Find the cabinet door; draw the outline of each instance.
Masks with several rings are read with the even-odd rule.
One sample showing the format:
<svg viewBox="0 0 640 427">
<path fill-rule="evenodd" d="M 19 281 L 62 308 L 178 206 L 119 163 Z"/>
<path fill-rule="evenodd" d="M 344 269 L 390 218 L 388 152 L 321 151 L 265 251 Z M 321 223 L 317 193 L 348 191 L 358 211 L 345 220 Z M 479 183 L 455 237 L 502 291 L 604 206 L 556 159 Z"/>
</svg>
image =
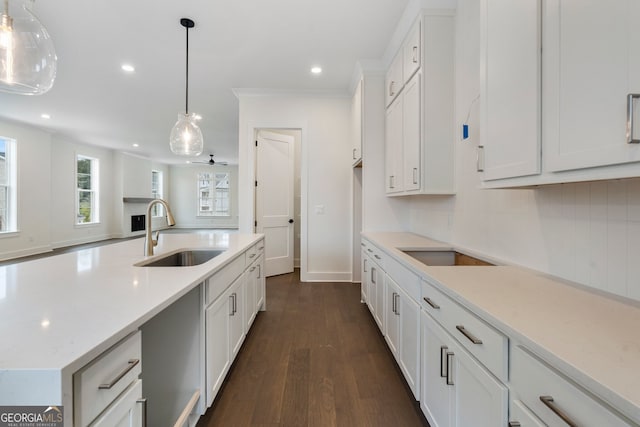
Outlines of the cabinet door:
<svg viewBox="0 0 640 427">
<path fill-rule="evenodd" d="M 363 109 L 362 78 L 358 83 L 352 98 L 352 141 L 353 145 L 352 150 L 352 160 L 354 164 L 359 162 L 362 157 L 362 111 Z"/>
<path fill-rule="evenodd" d="M 266 285 L 266 281 L 263 273 L 264 265 L 264 261 L 262 255 L 256 265 L 257 269 L 256 274 L 255 311 L 264 310 L 266 309 L 265 298 L 266 291 L 265 287 Z"/>
<path fill-rule="evenodd" d="M 401 91 L 403 87 L 403 54 L 401 50 L 396 56 L 387 72 L 385 82 L 386 93 L 385 100 L 386 98 L 385 106 L 389 106 Z"/>
<path fill-rule="evenodd" d="M 403 180 L 402 176 L 403 158 L 403 94 L 400 94 L 387 110 L 386 114 L 385 129 L 385 187 L 387 193 L 396 193 L 403 191 Z"/>
<path fill-rule="evenodd" d="M 92 427 L 139 427 L 143 426 L 143 405 L 147 404 L 141 400 L 142 394 L 142 380 L 136 380 L 136 382 L 106 409 L 107 410 L 91 424 Z"/>
<path fill-rule="evenodd" d="M 403 137 L 402 141 L 403 159 L 403 169 L 404 191 L 420 190 L 421 174 L 421 167 L 420 169 L 421 158 L 421 74 L 417 73 L 405 87 L 402 97 L 403 101 Z"/>
<path fill-rule="evenodd" d="M 207 406 L 211 405 L 222 383 L 231 363 L 230 354 L 230 338 L 229 334 L 230 326 L 230 319 L 233 306 L 227 291 L 210 306 L 205 311 L 206 349 L 206 362 Z"/>
<path fill-rule="evenodd" d="M 399 361 L 400 327 L 400 317 L 398 307 L 399 307 L 400 293 L 399 287 L 391 277 L 385 274 L 385 282 L 387 306 L 385 314 L 385 322 L 386 327 L 385 332 L 385 338 L 390 349 L 396 358 Z"/>
<path fill-rule="evenodd" d="M 431 427 L 447 427 L 451 426 L 453 403 L 453 386 L 446 384 L 446 355 L 450 348 L 449 343 L 450 339 L 447 334 L 428 313 L 421 312 L 422 348 L 421 371 L 421 389 L 420 406 Z"/>
<path fill-rule="evenodd" d="M 373 272 L 371 278 L 372 291 L 376 293 L 374 301 L 375 308 L 374 313 L 374 317 L 382 333 L 386 334 L 386 317 L 385 313 L 386 305 L 386 296 L 385 273 L 377 265 L 373 264 L 372 265 Z"/>
<path fill-rule="evenodd" d="M 244 340 L 245 333 L 244 314 L 245 310 L 244 303 L 244 296 L 246 285 L 246 277 L 243 273 L 230 287 L 228 300 L 231 305 L 231 310 L 229 332 L 231 355 L 230 360 L 233 361 L 239 350 Z"/>
<path fill-rule="evenodd" d="M 400 366 L 406 380 L 416 399 L 420 399 L 419 380 L 420 364 L 419 360 L 420 350 L 420 306 L 401 290 L 396 309 L 399 314 L 400 322 Z"/>
<path fill-rule="evenodd" d="M 370 261 L 363 250 L 361 253 L 361 298 L 364 303 L 366 303 L 370 310 L 371 310 L 370 300 L 369 295 L 369 278 L 368 276 L 370 272 Z"/>
<path fill-rule="evenodd" d="M 258 269 L 257 264 L 252 264 L 245 274 L 246 278 L 245 279 L 244 306 L 244 330 L 248 332 L 255 318 L 256 312 L 256 306 L 257 280 L 257 271 Z"/>
<path fill-rule="evenodd" d="M 421 54 L 421 23 L 418 21 L 408 35 L 404 46 L 403 47 L 403 74 L 405 83 L 409 81 L 420 67 L 421 61 L 420 62 Z"/>
<path fill-rule="evenodd" d="M 640 3 L 636 0 L 615 0 L 604 2 L 597 0 L 572 1 L 560 0 L 544 0 L 543 68 L 544 158 L 545 170 L 560 171 L 640 161 L 640 143 L 628 144 L 626 132 L 627 120 L 627 95 L 633 93 L 640 93 L 640 40 L 636 24 L 640 18 Z M 640 139 L 640 133 L 637 127 L 632 132 L 635 138 Z"/>
<path fill-rule="evenodd" d="M 482 149 L 479 155 L 478 171 L 484 171 L 483 180 L 491 180 L 539 174 L 541 161 L 540 146 L 541 67 L 540 63 L 541 49 L 540 0 L 481 0 L 481 38 L 480 145 Z"/>
<path fill-rule="evenodd" d="M 447 363 L 452 379 L 455 394 L 454 401 L 454 421 L 451 426 L 462 427 L 472 426 L 477 427 L 491 427 L 507 425 L 508 417 L 508 389 L 494 377 L 481 365 L 472 358 L 467 352 L 457 345 L 451 345 L 452 351 L 447 357 Z"/>
</svg>

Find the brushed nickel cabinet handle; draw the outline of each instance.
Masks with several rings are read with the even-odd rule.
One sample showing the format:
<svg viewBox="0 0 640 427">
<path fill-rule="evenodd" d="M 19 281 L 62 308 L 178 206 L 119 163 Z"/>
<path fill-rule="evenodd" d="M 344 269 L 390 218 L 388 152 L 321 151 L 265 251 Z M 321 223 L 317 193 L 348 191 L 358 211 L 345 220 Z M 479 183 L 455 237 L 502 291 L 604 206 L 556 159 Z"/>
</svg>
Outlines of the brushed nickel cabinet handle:
<svg viewBox="0 0 640 427">
<path fill-rule="evenodd" d="M 417 175 L 418 170 L 417 168 L 413 168 L 413 184 L 418 184 L 418 177 L 417 179 L 418 173 Z"/>
<path fill-rule="evenodd" d="M 459 331 L 468 339 L 474 344 L 478 345 L 483 344 L 483 342 L 468 331 L 467 331 L 463 325 L 457 325 L 456 328 Z"/>
<path fill-rule="evenodd" d="M 371 282 L 374 284 L 376 284 L 375 275 L 376 268 L 374 267 L 372 267 L 371 270 Z"/>
<path fill-rule="evenodd" d="M 106 390 L 110 389 L 119 381 L 141 361 L 138 359 L 131 359 L 127 361 L 127 365 L 114 379 L 107 383 L 100 384 L 98 388 L 101 389 Z"/>
<path fill-rule="evenodd" d="M 257 249 L 260 250 L 260 251 L 264 249 L 264 246 L 262 246 Z"/>
<path fill-rule="evenodd" d="M 627 114 L 626 133 L 627 143 L 631 144 L 640 143 L 640 139 L 636 139 L 633 135 L 634 127 L 634 100 L 640 99 L 640 94 L 628 94 L 627 99 Z"/>
<path fill-rule="evenodd" d="M 363 272 L 368 272 L 367 269 L 367 261 L 366 257 L 363 261 Z"/>
<path fill-rule="evenodd" d="M 366 246 L 364 242 L 363 244 L 361 241 L 361 246 Z"/>
<path fill-rule="evenodd" d="M 417 64 L 418 63 L 417 54 L 418 50 L 418 46 L 413 46 L 413 57 L 412 59 L 413 63 Z"/>
<path fill-rule="evenodd" d="M 255 271 L 256 267 L 255 266 L 251 268 L 250 271 L 251 272 Z"/>
<path fill-rule="evenodd" d="M 234 314 L 234 299 L 233 294 L 229 296 L 230 302 L 230 311 L 229 316 L 233 316 Z"/>
<path fill-rule="evenodd" d="M 446 346 L 441 346 L 440 349 L 440 375 L 443 379 L 447 376 L 446 372 L 448 368 L 446 368 L 444 363 L 445 361 L 446 356 L 442 355 L 447 353 L 448 347 Z"/>
<path fill-rule="evenodd" d="M 428 304 L 434 309 L 440 309 L 440 306 L 438 305 L 429 298 L 427 297 L 423 297 L 423 300 Z"/>
<path fill-rule="evenodd" d="M 573 421 L 566 413 L 555 404 L 552 396 L 539 396 L 540 401 L 546 406 L 567 424 L 571 427 L 578 427 L 578 424 Z"/>
<path fill-rule="evenodd" d="M 147 399 L 145 398 L 141 398 L 136 401 L 136 403 L 142 404 L 142 424 L 141 422 L 142 427 L 147 427 Z"/>
<path fill-rule="evenodd" d="M 454 385 L 454 383 L 452 377 L 452 370 L 451 368 L 452 364 L 452 360 L 454 356 L 454 352 L 447 352 L 446 355 L 447 370 L 446 373 L 446 384 L 449 385 Z"/>
<path fill-rule="evenodd" d="M 484 172 L 485 167 L 484 162 L 484 146 L 478 146 L 477 149 L 477 162 L 476 160 L 477 166 L 477 172 Z"/>
<path fill-rule="evenodd" d="M 257 255 L 254 253 L 252 254 L 251 255 L 250 253 L 249 258 L 253 258 Z"/>
<path fill-rule="evenodd" d="M 378 255 L 376 254 L 375 254 L 374 257 L 379 260 L 382 258 Z"/>
<path fill-rule="evenodd" d="M 397 314 L 396 309 L 396 294 L 394 291 L 392 294 L 392 310 L 394 314 Z"/>
<path fill-rule="evenodd" d="M 395 81 L 391 81 L 389 85 L 389 96 L 393 97 L 395 94 L 394 88 L 395 84 Z"/>
<path fill-rule="evenodd" d="M 356 148 L 353 148 L 352 153 L 352 159 L 355 160 L 356 158 Z"/>
<path fill-rule="evenodd" d="M 394 176 L 392 175 L 390 176 L 389 177 L 389 187 L 390 189 L 394 189 L 395 188 L 394 185 Z"/>
<path fill-rule="evenodd" d="M 258 279 L 262 278 L 261 273 L 261 264 L 259 264 L 257 265 L 258 269 L 257 279 L 258 277 Z"/>
<path fill-rule="evenodd" d="M 399 298 L 400 296 L 397 292 L 395 296 L 396 300 L 396 315 L 400 316 L 399 305 Z"/>
<path fill-rule="evenodd" d="M 371 253 L 373 252 L 373 250 L 369 248 L 369 249 L 366 250 Z"/>
</svg>

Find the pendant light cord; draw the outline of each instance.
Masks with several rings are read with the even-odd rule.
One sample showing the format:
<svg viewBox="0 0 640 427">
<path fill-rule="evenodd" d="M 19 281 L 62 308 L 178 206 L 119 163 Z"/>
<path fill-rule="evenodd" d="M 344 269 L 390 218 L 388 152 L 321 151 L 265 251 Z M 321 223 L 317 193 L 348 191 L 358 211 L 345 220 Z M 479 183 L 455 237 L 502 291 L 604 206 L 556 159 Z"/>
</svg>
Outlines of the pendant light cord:
<svg viewBox="0 0 640 427">
<path fill-rule="evenodd" d="M 185 26 L 186 32 L 186 84 L 185 105 L 185 114 L 188 115 L 188 97 L 189 75 L 189 28 Z"/>
</svg>

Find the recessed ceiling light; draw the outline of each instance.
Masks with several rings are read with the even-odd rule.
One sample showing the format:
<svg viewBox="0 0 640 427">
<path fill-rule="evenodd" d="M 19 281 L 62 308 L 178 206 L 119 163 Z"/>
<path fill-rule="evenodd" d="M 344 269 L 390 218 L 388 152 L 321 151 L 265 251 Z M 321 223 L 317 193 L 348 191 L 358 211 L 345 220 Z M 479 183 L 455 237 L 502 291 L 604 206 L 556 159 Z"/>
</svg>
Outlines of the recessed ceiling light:
<svg viewBox="0 0 640 427">
<path fill-rule="evenodd" d="M 45 119 L 49 119 L 52 117 L 48 114 L 44 113 L 42 115 L 41 113 L 41 118 Z"/>
<path fill-rule="evenodd" d="M 137 148 L 138 146 L 139 148 L 139 144 L 137 143 L 133 143 L 132 146 Z"/>
<path fill-rule="evenodd" d="M 318 66 L 315 66 L 311 68 L 311 73 L 317 75 L 322 73 L 322 68 Z"/>
<path fill-rule="evenodd" d="M 129 64 L 123 64 L 121 67 L 122 70 L 128 73 L 132 73 L 135 72 L 135 67 Z"/>
</svg>

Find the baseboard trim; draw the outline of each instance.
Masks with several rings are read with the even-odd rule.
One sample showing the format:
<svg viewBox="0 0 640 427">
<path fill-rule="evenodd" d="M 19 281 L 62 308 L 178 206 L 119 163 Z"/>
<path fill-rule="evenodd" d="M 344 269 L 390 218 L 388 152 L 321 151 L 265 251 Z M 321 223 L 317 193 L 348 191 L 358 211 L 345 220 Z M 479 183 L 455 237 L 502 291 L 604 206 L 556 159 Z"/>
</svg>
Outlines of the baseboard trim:
<svg viewBox="0 0 640 427">
<path fill-rule="evenodd" d="M 306 282 L 340 282 L 351 283 L 352 277 L 351 272 L 301 272 L 301 281 Z"/>
</svg>

